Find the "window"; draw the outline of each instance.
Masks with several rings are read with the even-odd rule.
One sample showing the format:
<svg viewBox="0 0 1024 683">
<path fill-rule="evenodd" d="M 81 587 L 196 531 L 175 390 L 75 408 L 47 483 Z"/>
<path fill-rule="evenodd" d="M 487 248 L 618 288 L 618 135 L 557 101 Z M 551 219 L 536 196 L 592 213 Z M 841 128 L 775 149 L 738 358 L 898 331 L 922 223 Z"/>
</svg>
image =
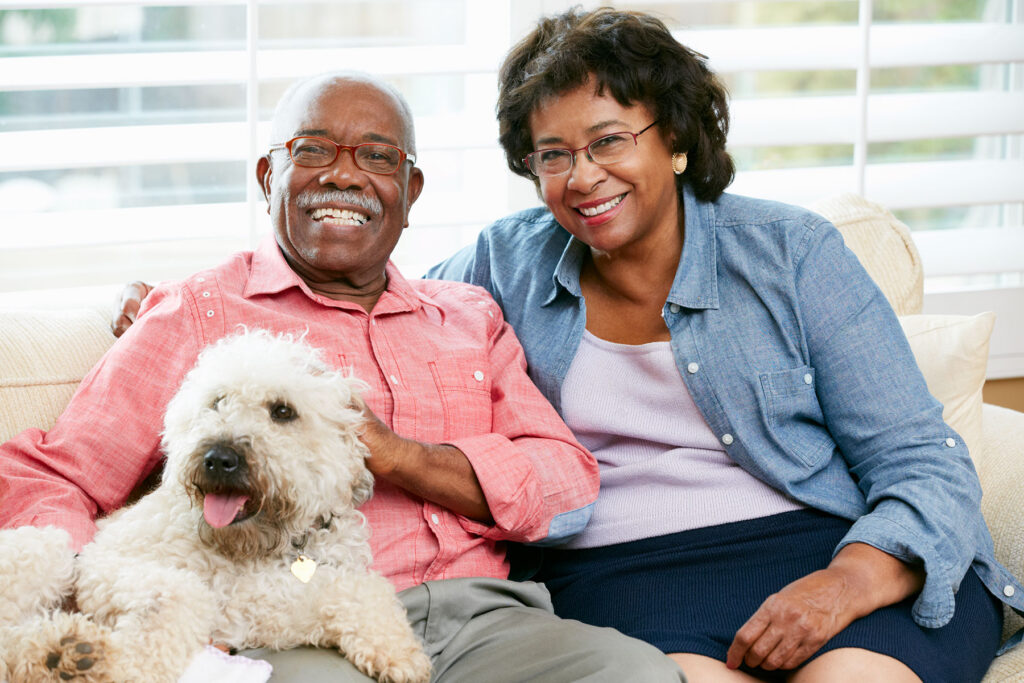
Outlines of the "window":
<svg viewBox="0 0 1024 683">
<path fill-rule="evenodd" d="M 394 259 L 411 276 L 472 240 L 481 227 L 502 214 L 538 203 L 531 182 L 510 175 L 496 141 L 495 72 L 507 48 L 530 28 L 537 16 L 577 4 L 566 0 L 347 0 L 332 2 L 270 2 L 261 0 L 56 2 L 26 0 L 0 10 L 0 306 L 89 301 L 131 279 L 158 280 L 183 276 L 253 244 L 269 227 L 251 168 L 269 143 L 267 125 L 278 95 L 295 78 L 333 68 L 353 68 L 381 75 L 408 95 L 417 121 L 418 157 L 428 181 Z M 1022 0 L 862 0 L 718 1 L 616 2 L 661 16 L 681 41 L 706 54 L 733 94 L 730 145 L 740 171 L 731 191 L 803 204 L 839 191 L 855 191 L 889 207 L 913 229 L 927 269 L 927 309 L 954 312 L 995 309 L 1000 316 L 992 346 L 991 376 L 1024 376 L 1024 23 Z"/>
</svg>

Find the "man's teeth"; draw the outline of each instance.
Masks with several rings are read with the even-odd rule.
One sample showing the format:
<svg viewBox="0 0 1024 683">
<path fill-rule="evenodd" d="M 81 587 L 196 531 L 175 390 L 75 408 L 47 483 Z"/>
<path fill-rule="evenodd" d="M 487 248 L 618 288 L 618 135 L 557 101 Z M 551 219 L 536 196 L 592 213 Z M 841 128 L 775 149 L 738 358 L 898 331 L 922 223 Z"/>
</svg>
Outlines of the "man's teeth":
<svg viewBox="0 0 1024 683">
<path fill-rule="evenodd" d="M 322 208 L 311 211 L 311 217 L 315 220 L 322 220 L 326 218 L 330 219 L 334 222 L 341 222 L 349 224 L 360 225 L 365 223 L 370 219 L 367 215 L 348 210 L 344 210 L 332 208 Z"/>
<path fill-rule="evenodd" d="M 585 216 L 592 217 L 605 212 L 618 205 L 626 195 L 624 194 L 595 207 L 577 209 Z"/>
</svg>

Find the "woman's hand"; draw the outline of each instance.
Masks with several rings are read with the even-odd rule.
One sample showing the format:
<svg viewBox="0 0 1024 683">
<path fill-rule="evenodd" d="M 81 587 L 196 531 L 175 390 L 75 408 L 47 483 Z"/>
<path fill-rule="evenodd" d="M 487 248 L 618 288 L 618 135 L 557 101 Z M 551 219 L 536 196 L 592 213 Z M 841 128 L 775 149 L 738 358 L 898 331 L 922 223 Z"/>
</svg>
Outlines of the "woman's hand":
<svg viewBox="0 0 1024 683">
<path fill-rule="evenodd" d="M 152 291 L 153 287 L 141 281 L 135 281 L 126 285 L 122 291 L 117 301 L 112 315 L 111 328 L 115 337 L 120 337 L 135 321 L 143 300 Z"/>
<path fill-rule="evenodd" d="M 925 581 L 923 572 L 869 545 L 852 542 L 841 550 L 826 569 L 817 571 L 786 586 L 777 593 L 768 597 L 757 611 L 737 632 L 727 654 L 726 665 L 733 670 L 743 664 L 768 670 L 797 668 L 834 636 L 855 620 L 885 606 L 901 601 L 919 591 Z"/>
</svg>

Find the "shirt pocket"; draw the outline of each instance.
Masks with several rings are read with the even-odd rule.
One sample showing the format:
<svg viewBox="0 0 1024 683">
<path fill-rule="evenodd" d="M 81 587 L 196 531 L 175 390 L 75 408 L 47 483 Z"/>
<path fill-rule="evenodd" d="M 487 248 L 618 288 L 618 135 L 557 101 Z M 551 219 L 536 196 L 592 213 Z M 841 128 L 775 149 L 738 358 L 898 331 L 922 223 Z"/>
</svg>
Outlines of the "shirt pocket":
<svg viewBox="0 0 1024 683">
<path fill-rule="evenodd" d="M 449 351 L 428 363 L 443 414 L 443 439 L 448 440 L 488 433 L 492 431 L 492 404 L 490 367 L 485 357 L 478 353 L 467 351 Z"/>
<path fill-rule="evenodd" d="M 824 418 L 815 390 L 815 370 L 808 366 L 759 374 L 761 390 L 759 397 L 761 411 L 771 440 L 778 444 L 792 459 L 809 467 L 817 467 L 830 458 L 836 446 L 824 422 Z"/>
</svg>

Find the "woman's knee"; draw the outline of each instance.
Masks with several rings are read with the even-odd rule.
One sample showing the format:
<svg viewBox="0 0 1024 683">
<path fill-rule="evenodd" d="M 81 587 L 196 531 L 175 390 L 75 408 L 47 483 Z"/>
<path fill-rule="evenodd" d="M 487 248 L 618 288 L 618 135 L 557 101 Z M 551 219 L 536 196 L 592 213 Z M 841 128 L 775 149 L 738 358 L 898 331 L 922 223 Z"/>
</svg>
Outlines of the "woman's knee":
<svg viewBox="0 0 1024 683">
<path fill-rule="evenodd" d="M 789 679 L 790 683 L 860 683 L 867 680 L 883 680 L 889 683 L 921 683 L 920 678 L 905 664 L 890 656 L 859 648 L 841 648 L 824 653 L 795 672 Z"/>
</svg>

